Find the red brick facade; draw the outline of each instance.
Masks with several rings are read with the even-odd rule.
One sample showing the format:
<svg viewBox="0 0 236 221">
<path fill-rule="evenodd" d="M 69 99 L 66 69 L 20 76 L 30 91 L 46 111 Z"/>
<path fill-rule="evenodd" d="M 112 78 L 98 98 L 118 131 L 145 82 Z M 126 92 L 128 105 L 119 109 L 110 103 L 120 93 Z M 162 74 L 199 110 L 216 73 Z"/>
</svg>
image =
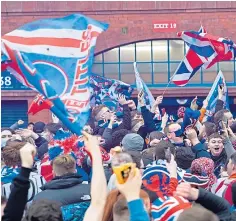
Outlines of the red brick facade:
<svg viewBox="0 0 236 221">
<path fill-rule="evenodd" d="M 220 2 L 155 2 L 157 1 L 143 2 L 134 1 L 126 2 L 71 2 L 18 2 L 1 2 L 2 10 L 1 22 L 2 31 L 2 35 L 7 33 L 26 23 L 39 19 L 45 18 L 62 16 L 74 13 L 82 13 L 95 19 L 109 23 L 110 25 L 109 29 L 99 37 L 96 49 L 96 53 L 113 47 L 132 42 L 151 39 L 159 39 L 176 38 L 176 32 L 158 33 L 153 32 L 152 24 L 153 20 L 158 21 L 164 21 L 168 20 L 177 22 L 177 31 L 194 29 L 197 30 L 202 22 L 209 32 L 219 36 L 232 37 L 236 36 L 236 1 Z M 13 98 L 13 92 L 6 92 L 2 93 L 2 100 L 17 99 L 26 99 L 25 92 L 20 92 L 16 91 Z M 205 96 L 209 90 L 192 88 L 194 89 L 188 89 L 188 96 L 201 95 Z M 186 89 L 173 89 L 166 92 L 168 96 L 186 95 Z M 38 119 L 43 119 L 47 122 L 50 116 L 46 110 L 35 117 Z M 27 97 L 28 101 L 32 100 L 35 92 L 27 92 Z M 230 88 L 230 95 L 236 96 L 236 88 Z M 154 94 L 160 94 L 162 89 L 153 89 Z M 122 33 L 122 28 L 128 28 L 128 32 L 125 34 Z M 30 117 L 30 121 L 34 121 L 35 118 Z"/>
</svg>

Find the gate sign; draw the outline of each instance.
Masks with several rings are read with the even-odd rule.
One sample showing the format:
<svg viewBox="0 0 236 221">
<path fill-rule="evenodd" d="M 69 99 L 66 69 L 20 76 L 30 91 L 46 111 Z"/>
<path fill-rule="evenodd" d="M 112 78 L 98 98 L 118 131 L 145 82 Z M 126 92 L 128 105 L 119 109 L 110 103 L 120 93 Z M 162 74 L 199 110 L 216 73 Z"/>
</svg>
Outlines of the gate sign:
<svg viewBox="0 0 236 221">
<path fill-rule="evenodd" d="M 153 21 L 153 31 L 156 32 L 175 32 L 177 28 L 177 23 L 174 21 Z"/>
<path fill-rule="evenodd" d="M 7 71 L 3 71 L 2 73 L 1 71 L 1 90 L 32 90 L 27 87 L 23 85 L 12 75 Z"/>
</svg>

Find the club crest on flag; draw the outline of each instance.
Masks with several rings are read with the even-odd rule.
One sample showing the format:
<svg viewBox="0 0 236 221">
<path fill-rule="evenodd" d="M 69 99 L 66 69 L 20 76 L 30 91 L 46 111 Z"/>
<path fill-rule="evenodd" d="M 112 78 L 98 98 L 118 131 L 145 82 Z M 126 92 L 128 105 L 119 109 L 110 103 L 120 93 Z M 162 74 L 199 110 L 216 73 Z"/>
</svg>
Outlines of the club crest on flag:
<svg viewBox="0 0 236 221">
<path fill-rule="evenodd" d="M 87 120 L 89 115 L 90 101 L 89 76 L 92 68 L 94 48 L 96 44 L 97 37 L 108 28 L 108 24 L 103 23 L 79 14 L 73 14 L 65 17 L 59 18 L 42 19 L 25 25 L 7 34 L 2 37 L 2 43 L 4 47 L 2 51 L 11 61 L 7 68 L 20 82 L 43 95 L 45 99 L 49 99 L 53 104 L 51 110 L 62 122 L 66 122 L 68 128 L 76 128 L 69 122 L 76 123 L 80 129 Z"/>
</svg>

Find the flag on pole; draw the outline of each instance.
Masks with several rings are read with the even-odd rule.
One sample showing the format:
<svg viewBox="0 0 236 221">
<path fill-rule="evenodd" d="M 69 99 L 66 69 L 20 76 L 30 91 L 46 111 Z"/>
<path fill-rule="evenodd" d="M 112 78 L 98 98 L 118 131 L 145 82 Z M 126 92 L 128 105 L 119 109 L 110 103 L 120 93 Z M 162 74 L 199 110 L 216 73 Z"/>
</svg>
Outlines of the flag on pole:
<svg viewBox="0 0 236 221">
<path fill-rule="evenodd" d="M 222 99 L 224 103 L 224 108 L 229 109 L 229 104 L 228 91 L 224 76 L 222 72 L 223 71 L 219 71 L 219 72 L 216 78 L 206 99 L 207 99 L 209 104 L 207 108 L 206 117 L 205 115 L 204 121 L 208 121 L 213 115 L 215 113 L 215 109 L 218 97 L 218 88 L 221 84 L 223 86 L 224 90 L 223 98 Z"/>
<path fill-rule="evenodd" d="M 146 105 L 150 110 L 153 104 L 154 104 L 155 100 L 151 92 L 145 83 L 140 76 L 139 72 L 138 71 L 136 62 L 134 62 L 134 69 L 136 81 L 136 86 L 139 93 L 142 89 L 144 93 L 144 97 Z"/>
<path fill-rule="evenodd" d="M 2 51 L 11 61 L 6 69 L 17 78 L 20 82 L 43 95 L 47 99 L 51 102 L 51 111 L 73 132 L 79 134 L 81 129 L 87 121 L 89 114 L 90 104 L 89 75 L 92 67 L 94 50 L 97 38 L 100 34 L 108 28 L 108 25 L 87 17 L 80 14 L 74 14 L 60 18 L 45 19 L 32 22 L 25 25 L 3 36 L 2 39 L 3 44 Z"/>
<path fill-rule="evenodd" d="M 185 86 L 189 81 L 202 66 L 205 69 L 209 68 L 219 61 L 225 61 L 234 59 L 236 54 L 236 46 L 232 40 L 218 37 L 208 34 L 202 26 L 198 32 L 192 31 L 185 31 L 178 33 L 178 36 L 182 38 L 189 47 L 189 49 L 185 57 L 178 67 L 171 80 L 178 86 Z"/>
</svg>

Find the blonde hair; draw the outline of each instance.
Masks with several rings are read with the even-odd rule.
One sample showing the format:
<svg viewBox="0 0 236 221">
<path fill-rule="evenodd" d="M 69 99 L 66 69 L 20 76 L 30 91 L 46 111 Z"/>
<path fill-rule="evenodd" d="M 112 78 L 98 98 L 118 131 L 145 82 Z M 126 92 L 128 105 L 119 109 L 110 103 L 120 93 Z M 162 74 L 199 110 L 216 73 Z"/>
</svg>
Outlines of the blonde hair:
<svg viewBox="0 0 236 221">
<path fill-rule="evenodd" d="M 70 155 L 63 154 L 65 155 L 61 155 L 55 158 L 52 163 L 54 174 L 55 172 L 56 176 L 60 176 L 71 173 L 75 173 L 76 166 L 76 162 L 74 158 Z"/>
</svg>

